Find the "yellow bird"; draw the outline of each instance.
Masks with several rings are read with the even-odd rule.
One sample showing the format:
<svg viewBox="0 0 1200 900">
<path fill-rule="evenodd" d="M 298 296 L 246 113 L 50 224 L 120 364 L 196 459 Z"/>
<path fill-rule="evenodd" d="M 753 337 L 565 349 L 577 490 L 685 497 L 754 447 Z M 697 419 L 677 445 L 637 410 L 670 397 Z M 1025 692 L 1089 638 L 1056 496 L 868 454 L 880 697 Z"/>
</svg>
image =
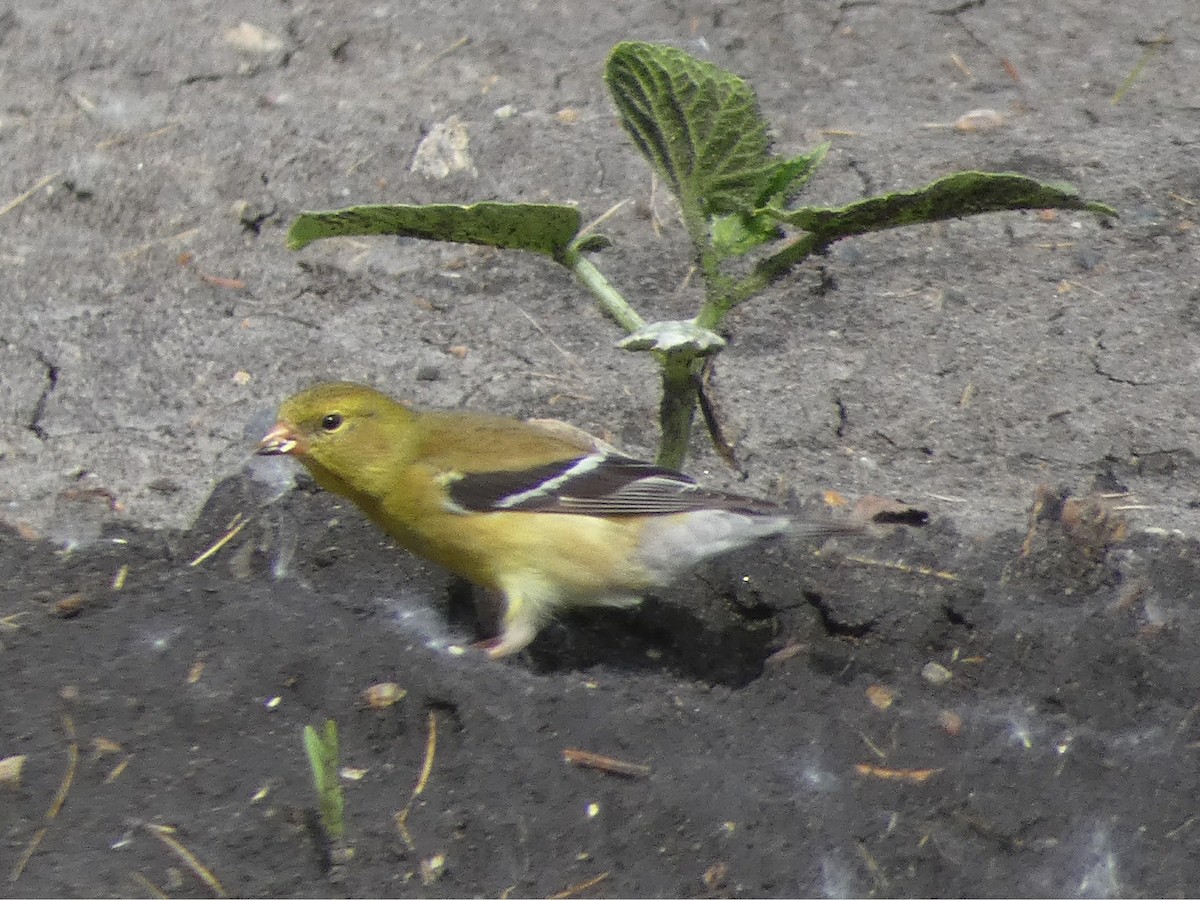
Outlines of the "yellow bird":
<svg viewBox="0 0 1200 900">
<path fill-rule="evenodd" d="M 260 441 L 257 454 L 293 456 L 305 465 L 320 486 L 348 498 L 404 548 L 504 596 L 501 632 L 487 647 L 493 659 L 524 649 L 557 610 L 585 606 L 628 607 L 704 559 L 789 530 L 810 536 L 857 530 L 856 526 L 831 522 L 817 525 L 792 522 L 779 507 L 764 501 L 703 489 L 684 474 L 631 458 L 563 423 L 519 420 L 466 411 L 416 411 L 365 385 L 327 382 L 301 392 L 281 404 L 277 423 Z"/>
</svg>

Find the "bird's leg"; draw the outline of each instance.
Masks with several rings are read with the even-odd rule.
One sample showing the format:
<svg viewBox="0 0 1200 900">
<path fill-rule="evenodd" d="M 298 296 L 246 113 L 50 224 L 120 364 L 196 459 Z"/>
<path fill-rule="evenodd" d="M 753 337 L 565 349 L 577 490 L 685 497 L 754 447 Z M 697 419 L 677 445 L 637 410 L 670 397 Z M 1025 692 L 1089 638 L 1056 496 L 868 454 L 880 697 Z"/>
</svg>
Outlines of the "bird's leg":
<svg viewBox="0 0 1200 900">
<path fill-rule="evenodd" d="M 526 647 L 536 636 L 539 630 L 538 618 L 529 605 L 522 602 L 519 595 L 506 595 L 498 591 L 474 587 L 473 596 L 479 632 L 494 635 L 476 642 L 472 646 L 486 651 L 491 658 L 496 659 L 518 652 Z"/>
<path fill-rule="evenodd" d="M 521 651 L 533 641 L 540 629 L 535 617 L 528 615 L 512 615 L 514 598 L 510 598 L 509 612 L 505 615 L 503 628 L 500 634 L 487 643 L 487 653 L 493 660 Z"/>
<path fill-rule="evenodd" d="M 519 652 L 531 643 L 537 635 L 545 618 L 543 606 L 527 597 L 524 591 L 514 589 L 510 586 L 503 594 L 504 610 L 498 635 L 485 645 L 489 657 L 496 659 Z"/>
</svg>

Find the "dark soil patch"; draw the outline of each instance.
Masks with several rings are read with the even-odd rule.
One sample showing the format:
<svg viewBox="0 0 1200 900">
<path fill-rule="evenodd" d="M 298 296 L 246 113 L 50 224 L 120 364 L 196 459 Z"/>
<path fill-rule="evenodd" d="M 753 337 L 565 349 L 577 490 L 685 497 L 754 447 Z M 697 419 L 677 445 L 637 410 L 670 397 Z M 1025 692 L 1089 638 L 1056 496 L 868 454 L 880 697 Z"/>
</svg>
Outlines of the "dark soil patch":
<svg viewBox="0 0 1200 900">
<path fill-rule="evenodd" d="M 1190 894 L 1200 882 L 1194 825 L 1197 661 L 1193 646 L 1200 548 L 1191 541 L 1140 536 L 1105 553 L 1075 543 L 1055 521 L 1043 521 L 1032 539 L 1015 532 L 966 541 L 944 520 L 925 529 L 809 547 L 782 544 L 711 566 L 635 612 L 576 615 L 548 629 L 525 656 L 503 664 L 446 649 L 476 638 L 448 580 L 387 545 L 355 514 L 326 495 L 302 489 L 262 512 L 251 481 L 222 483 L 194 530 L 171 534 L 131 530 L 65 557 L 9 533 L 0 540 L 8 621 L 0 654 L 5 749 L 29 755 L 23 786 L 3 806 L 8 865 L 36 831 L 66 767 L 69 717 L 82 755 L 65 805 L 10 894 L 143 893 L 142 876 L 175 896 L 209 893 L 143 825 L 168 823 L 233 895 L 547 895 L 608 872 L 592 895 L 1038 895 Z M 301 739 L 302 727 L 329 716 L 339 722 L 344 764 L 367 771 L 345 787 L 352 862 L 332 873 L 324 867 Z M 566 748 L 581 748 L 650 767 L 647 777 L 618 777 L 563 764 Z M 395 825 L 422 768 L 432 717 L 438 738 L 431 778 L 408 818 L 409 848 Z M 397 682 L 409 695 L 384 712 L 365 708 L 360 692 L 381 680 Z M 251 522 L 217 554 L 194 568 L 187 563 L 224 533 L 238 512 Z M 55 602 L 78 590 L 86 601 L 71 619 L 54 615 Z M 420 864 L 442 853 L 446 868 L 439 880 L 423 884 Z M 895 697 L 889 709 L 871 703 L 881 689 Z M 124 565 L 129 572 L 119 592 L 110 583 Z M 464 627 L 449 631 L 450 607 Z"/>
</svg>

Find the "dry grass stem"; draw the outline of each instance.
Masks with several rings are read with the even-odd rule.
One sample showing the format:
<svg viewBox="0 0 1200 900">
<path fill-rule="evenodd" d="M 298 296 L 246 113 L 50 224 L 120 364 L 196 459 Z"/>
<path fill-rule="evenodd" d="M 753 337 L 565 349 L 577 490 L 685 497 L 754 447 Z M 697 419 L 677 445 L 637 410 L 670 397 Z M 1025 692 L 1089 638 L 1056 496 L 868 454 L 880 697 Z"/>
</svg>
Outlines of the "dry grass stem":
<svg viewBox="0 0 1200 900">
<path fill-rule="evenodd" d="M 438 722 L 435 710 L 430 710 L 428 716 L 428 733 L 425 756 L 420 774 L 411 794 L 410 798 L 403 810 L 395 814 L 395 824 L 403 840 L 411 851 L 416 849 L 407 825 L 408 818 L 416 800 L 424 791 L 431 775 L 436 754 L 438 730 Z"/>
<path fill-rule="evenodd" d="M 222 884 L 207 866 L 203 864 L 194 854 L 170 833 L 171 829 L 165 826 L 148 823 L 144 826 L 176 855 L 196 876 L 213 890 L 219 897 L 224 898 L 228 896 Z"/>
<path fill-rule="evenodd" d="M 68 748 L 68 764 L 59 788 L 44 817 L 44 824 L 33 836 L 22 853 L 9 876 L 10 883 L 15 883 L 20 877 L 32 856 L 44 838 L 50 825 L 60 812 L 66 800 L 77 770 L 79 758 L 79 749 L 73 720 L 68 715 L 64 715 L 62 721 L 69 741 Z"/>
<path fill-rule="evenodd" d="M 26 191 L 0 207 L 0 216 L 4 215 L 16 208 L 26 201 L 31 197 L 39 190 L 61 175 L 61 171 L 57 171 L 47 175 L 42 178 Z"/>
<path fill-rule="evenodd" d="M 234 538 L 247 525 L 249 520 L 245 519 L 239 512 L 231 522 L 228 531 L 211 546 L 189 563 L 189 567 L 196 567 L 212 557 Z"/>
<path fill-rule="evenodd" d="M 590 768 L 610 774 L 628 777 L 646 777 L 652 772 L 649 766 L 637 764 L 579 749 L 568 748 L 563 750 L 563 762 L 584 768 Z"/>
<path fill-rule="evenodd" d="M 548 900 L 564 900 L 575 896 L 599 884 L 609 878 L 612 872 L 605 871 L 594 877 L 570 886 L 559 892 L 549 896 Z"/>
</svg>

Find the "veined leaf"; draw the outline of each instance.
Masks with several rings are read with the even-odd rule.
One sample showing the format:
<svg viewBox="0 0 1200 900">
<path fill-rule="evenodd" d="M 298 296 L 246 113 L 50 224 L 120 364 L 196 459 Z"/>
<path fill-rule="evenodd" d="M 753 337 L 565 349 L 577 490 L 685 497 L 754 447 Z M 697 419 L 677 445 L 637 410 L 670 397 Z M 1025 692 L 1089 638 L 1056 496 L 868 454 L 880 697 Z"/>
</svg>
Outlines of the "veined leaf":
<svg viewBox="0 0 1200 900">
<path fill-rule="evenodd" d="M 703 221 L 714 216 L 752 210 L 771 195 L 767 187 L 779 173 L 778 162 L 770 155 L 766 121 L 759 115 L 756 96 L 747 83 L 736 75 L 672 47 L 639 42 L 623 42 L 612 49 L 604 75 L 627 132 L 658 174 L 679 198 L 690 233 L 701 234 Z"/>
<path fill-rule="evenodd" d="M 790 203 L 806 185 L 827 154 L 830 144 L 826 142 L 811 151 L 793 158 L 778 161 L 765 185 L 756 208 L 769 206 L 778 207 Z"/>
<path fill-rule="evenodd" d="M 1117 216 L 1116 210 L 1103 204 L 1084 200 L 1070 184 L 1044 182 L 1016 173 L 992 173 L 968 171 L 947 176 L 915 190 L 886 194 L 861 200 L 842 207 L 803 207 L 793 210 L 772 212 L 780 222 L 802 228 L 819 236 L 824 245 L 846 236 L 884 229 L 1004 210 L 1055 208 L 1085 210 L 1104 216 Z"/>
<path fill-rule="evenodd" d="M 337 210 L 300 213 L 286 235 L 289 249 L 300 249 L 315 240 L 337 236 L 390 235 L 485 245 L 505 249 L 521 249 L 555 256 L 568 247 L 581 227 L 581 215 L 575 207 L 562 205 L 488 202 L 482 202 L 467 206 L 447 204 L 417 205 L 388 204 L 356 206 Z"/>
<path fill-rule="evenodd" d="M 709 224 L 709 237 L 713 248 L 721 259 L 744 254 L 766 243 L 779 239 L 782 235 L 782 230 L 774 218 L 762 215 L 731 214 L 712 218 Z"/>
<path fill-rule="evenodd" d="M 806 154 L 789 159 L 780 159 L 774 162 L 755 204 L 756 213 L 741 212 L 711 217 L 709 221 L 709 235 L 712 247 L 721 259 L 743 254 L 782 237 L 777 218 L 771 213 L 772 209 L 786 204 L 802 190 L 826 155 L 829 145 L 824 144 Z"/>
</svg>

